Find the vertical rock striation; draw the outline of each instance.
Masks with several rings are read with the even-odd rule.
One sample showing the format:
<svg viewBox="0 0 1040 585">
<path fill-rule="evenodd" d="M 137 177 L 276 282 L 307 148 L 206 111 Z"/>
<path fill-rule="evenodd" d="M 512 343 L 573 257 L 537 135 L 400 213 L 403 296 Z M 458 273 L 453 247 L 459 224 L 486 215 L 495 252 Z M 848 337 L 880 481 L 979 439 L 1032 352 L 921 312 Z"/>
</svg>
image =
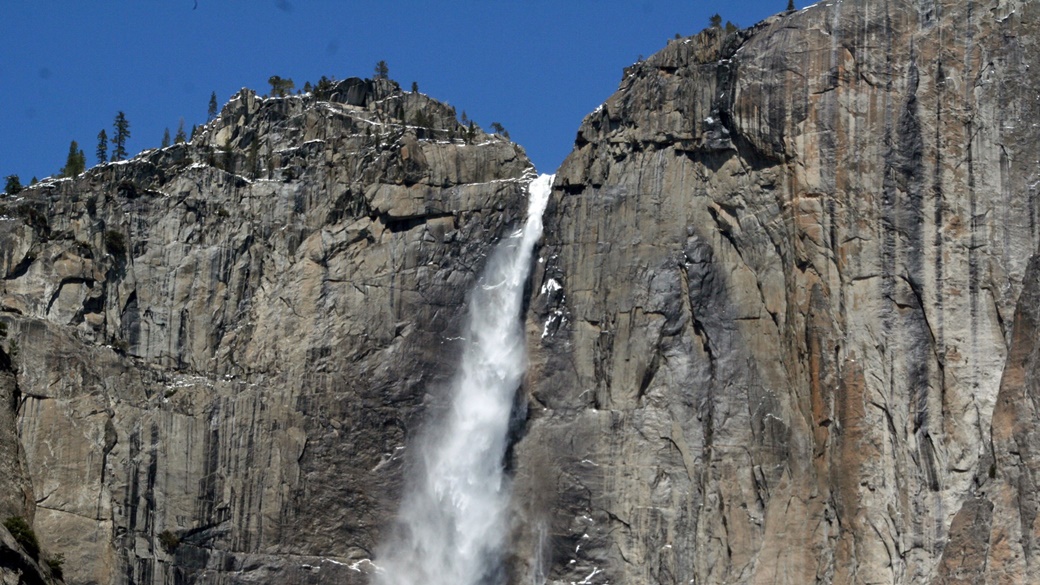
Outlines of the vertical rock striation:
<svg viewBox="0 0 1040 585">
<path fill-rule="evenodd" d="M 1033 306 L 1013 319 L 1029 258 L 1036 251 L 1040 76 L 1029 66 L 1039 38 L 1040 5 L 1010 0 L 983 2 L 838 0 L 787 13 L 731 35 L 711 28 L 626 69 L 619 91 L 582 122 L 573 151 L 558 172 L 528 327 L 532 359 L 529 423 L 513 454 L 518 476 L 515 575 L 548 575 L 551 583 L 871 583 L 982 582 L 952 575 L 982 574 L 1001 561 L 1010 583 L 1035 580 L 1033 479 L 1039 469 L 1028 454 L 1036 422 L 1029 405 Z M 977 490 L 994 475 L 1002 487 Z"/>
<path fill-rule="evenodd" d="M 29 502 L 0 500 L 3 506 L 35 504 L 35 529 L 45 549 L 65 554 L 65 574 L 70 583 L 366 583 L 372 552 L 397 508 L 406 435 L 416 430 L 423 407 L 441 403 L 463 323 L 465 296 L 497 238 L 520 219 L 532 165 L 516 144 L 459 125 L 451 108 L 385 80 L 341 82 L 325 100 L 310 95 L 263 99 L 244 89 L 191 143 L 143 153 L 130 161 L 99 166 L 73 179 L 44 182 L 0 203 L 0 318 L 17 344 L 18 430 L 31 480 Z M 12 397 L 6 363 L 0 358 L 0 391 Z M 11 438 L 0 433 L 6 459 Z"/>
</svg>

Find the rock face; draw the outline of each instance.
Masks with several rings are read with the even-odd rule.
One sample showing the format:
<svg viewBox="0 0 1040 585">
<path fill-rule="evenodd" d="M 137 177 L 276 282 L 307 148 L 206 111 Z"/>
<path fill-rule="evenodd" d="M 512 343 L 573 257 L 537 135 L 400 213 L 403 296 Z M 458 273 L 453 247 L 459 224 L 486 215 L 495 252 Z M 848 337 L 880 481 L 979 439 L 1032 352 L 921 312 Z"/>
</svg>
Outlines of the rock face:
<svg viewBox="0 0 1040 585">
<path fill-rule="evenodd" d="M 469 288 L 496 239 L 521 217 L 531 165 L 519 146 L 458 124 L 453 109 L 385 80 L 341 82 L 321 101 L 310 95 L 263 99 L 244 89 L 191 143 L 143 153 L 132 160 L 99 166 L 73 179 L 46 181 L 0 203 L 0 321 L 9 332 L 0 355 L 0 386 L 6 406 L 16 399 L 19 452 L 10 415 L 0 414 L 4 492 L 0 512 L 32 516 L 43 549 L 65 554 L 65 577 L 71 583 L 365 583 L 372 550 L 394 515 L 407 436 L 418 427 L 423 404 L 436 404 L 451 366 Z M 8 365 L 12 340 L 19 349 Z"/>
<path fill-rule="evenodd" d="M 53 585 L 61 580 L 61 576 L 53 573 L 50 568 L 27 552 L 5 527 L 0 526 L 0 582 L 4 585 Z"/>
<path fill-rule="evenodd" d="M 659 53 L 627 69 L 619 91 L 583 121 L 573 151 L 558 172 L 528 326 L 532 366 L 526 389 L 530 402 L 527 428 L 515 448 L 515 580 L 547 577 L 550 583 L 1019 583 L 1040 581 L 1037 511 L 1036 271 L 1022 294 L 1029 259 L 1036 249 L 1040 78 L 1030 64 L 1040 38 L 1040 4 L 1014 1 L 973 2 L 838 0 L 787 13 L 732 35 L 717 29 L 671 43 Z"/>
<path fill-rule="evenodd" d="M 573 152 L 558 172 L 525 319 L 530 363 L 507 463 L 515 490 L 507 572 L 512 583 L 592 584 L 1040 583 L 1040 417 L 1038 221 L 1040 78 L 1029 63 L 1040 47 L 1040 3 L 1010 0 L 836 0 L 774 17 L 745 31 L 706 30 L 628 68 L 618 92 L 582 122 Z M 437 407 L 454 362 L 467 292 L 495 240 L 519 218 L 531 165 L 517 145 L 459 126 L 451 109 L 387 81 L 348 80 L 313 96 L 262 99 L 243 91 L 194 140 L 35 187 L 0 203 L 0 433 L 0 513 L 31 518 L 45 551 L 65 554 L 65 575 L 73 583 L 367 583 L 373 551 L 397 507 L 409 439 Z M 0 579 L 31 571 L 6 543 L 0 550 Z"/>
</svg>

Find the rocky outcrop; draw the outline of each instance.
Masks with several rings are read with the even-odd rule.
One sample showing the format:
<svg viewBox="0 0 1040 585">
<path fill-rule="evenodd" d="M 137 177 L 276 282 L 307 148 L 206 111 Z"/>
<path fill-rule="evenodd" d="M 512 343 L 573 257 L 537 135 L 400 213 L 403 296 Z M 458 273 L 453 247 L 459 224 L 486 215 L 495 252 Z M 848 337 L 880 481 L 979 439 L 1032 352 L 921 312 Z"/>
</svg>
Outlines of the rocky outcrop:
<svg viewBox="0 0 1040 585">
<path fill-rule="evenodd" d="M 547 576 L 550 583 L 940 583 L 1035 581 L 1033 459 L 1035 416 L 1029 405 L 1034 302 L 1024 295 L 1018 320 L 1013 319 L 1029 258 L 1038 247 L 1036 184 L 1040 77 L 1030 67 L 1039 37 L 1040 6 L 1011 0 L 979 2 L 842 0 L 783 14 L 734 35 L 716 29 L 670 43 L 659 53 L 627 69 L 619 91 L 582 122 L 572 153 L 558 172 L 528 327 L 532 358 L 527 429 L 513 452 L 517 481 L 514 575 Z"/>
<path fill-rule="evenodd" d="M 244 89 L 189 143 L 143 153 L 132 160 L 101 165 L 73 179 L 46 181 L 0 202 L 0 319 L 20 348 L 15 360 L 17 394 L 0 371 L 3 396 L 18 396 L 17 425 L 31 482 L 28 508 L 35 504 L 34 528 L 44 548 L 65 555 L 65 577 L 69 583 L 365 583 L 372 550 L 395 512 L 407 436 L 418 427 L 422 407 L 437 403 L 457 345 L 467 292 L 496 238 L 519 218 L 532 166 L 519 146 L 457 123 L 453 109 L 385 80 L 347 80 L 320 100 L 311 95 L 263 99 Z M 13 439 L 0 434 L 5 458 Z"/>
<path fill-rule="evenodd" d="M 60 569 L 58 574 L 55 574 L 47 563 L 42 563 L 28 553 L 12 534 L 4 527 L 0 525 L 0 582 L 4 585 L 52 585 L 61 582 Z"/>
</svg>

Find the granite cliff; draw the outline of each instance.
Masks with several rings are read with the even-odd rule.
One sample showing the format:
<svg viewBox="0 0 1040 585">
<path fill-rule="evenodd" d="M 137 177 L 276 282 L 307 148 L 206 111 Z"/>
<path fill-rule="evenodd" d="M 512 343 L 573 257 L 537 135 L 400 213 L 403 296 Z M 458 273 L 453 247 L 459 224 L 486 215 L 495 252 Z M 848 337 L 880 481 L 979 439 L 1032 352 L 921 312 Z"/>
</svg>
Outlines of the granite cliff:
<svg viewBox="0 0 1040 585">
<path fill-rule="evenodd" d="M 532 169 L 523 151 L 507 140 L 459 125 L 454 110 L 417 93 L 402 92 L 394 82 L 351 79 L 340 83 L 326 101 L 306 95 L 263 99 L 245 89 L 192 141 L 89 170 L 74 179 L 46 181 L 0 203 L 0 304 L 7 331 L 0 380 L 5 393 L 4 444 L 25 449 L 4 452 L 3 513 L 32 519 L 43 549 L 64 553 L 66 579 L 74 583 L 363 582 L 366 562 L 395 511 L 406 436 L 419 426 L 420 407 L 450 375 L 467 292 L 495 240 L 522 214 L 524 191 Z M 16 413 L 19 441 L 12 441 L 12 412 Z"/>
<path fill-rule="evenodd" d="M 843 1 L 788 12 L 733 35 L 713 30 L 679 41 L 628 69 L 617 93 L 582 122 L 574 149 L 559 171 L 547 218 L 543 265 L 528 324 L 533 363 L 529 375 L 530 421 L 515 450 L 518 488 L 517 550 L 543 551 L 517 560 L 517 571 L 547 575 L 552 583 L 1026 583 L 1040 580 L 1034 543 L 1037 539 L 1035 369 L 1036 270 L 1026 271 L 1036 247 L 1040 77 L 1031 68 L 1040 35 L 1040 5 L 1031 2 Z"/>
<path fill-rule="evenodd" d="M 1025 1 L 837 0 L 778 15 L 742 32 L 707 29 L 627 68 L 619 90 L 581 123 L 572 154 L 558 171 L 525 311 L 529 368 L 519 399 L 507 466 L 515 481 L 507 574 L 513 583 L 1040 583 L 1037 334 L 1040 277 L 1038 212 L 1040 76 L 1030 68 L 1040 40 L 1040 4 Z M 9 333 L 0 342 L 1 515 L 30 518 L 46 552 L 65 554 L 65 579 L 75 583 L 368 583 L 374 552 L 395 514 L 413 437 L 442 406 L 464 316 L 466 295 L 494 242 L 520 218 L 532 167 L 518 145 L 459 125 L 451 108 L 385 81 L 347 80 L 325 101 L 309 96 L 262 98 L 243 90 L 196 139 L 0 199 L 0 319 Z"/>
</svg>

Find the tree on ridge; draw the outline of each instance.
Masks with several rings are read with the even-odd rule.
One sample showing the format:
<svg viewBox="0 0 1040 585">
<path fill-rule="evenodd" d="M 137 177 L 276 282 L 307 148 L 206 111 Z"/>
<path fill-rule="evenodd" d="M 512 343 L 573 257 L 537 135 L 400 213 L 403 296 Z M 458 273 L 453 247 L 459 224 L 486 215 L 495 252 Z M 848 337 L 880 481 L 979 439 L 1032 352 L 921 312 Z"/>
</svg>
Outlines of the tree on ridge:
<svg viewBox="0 0 1040 585">
<path fill-rule="evenodd" d="M 66 177 L 74 177 L 85 171 L 85 156 L 83 150 L 80 149 L 76 141 L 72 139 L 68 152 L 65 166 L 61 170 L 61 174 Z"/>
<path fill-rule="evenodd" d="M 187 136 L 184 129 L 184 119 L 181 117 L 178 127 L 174 140 L 175 144 L 181 144 L 187 142 Z"/>
<path fill-rule="evenodd" d="M 111 161 L 120 161 L 125 159 L 127 155 L 126 146 L 126 140 L 130 137 L 129 124 L 123 111 L 119 111 L 116 116 L 114 123 L 115 134 L 113 138 L 113 149 Z"/>
<path fill-rule="evenodd" d="M 385 60 L 380 60 L 375 66 L 374 74 L 376 79 L 389 79 L 389 74 L 388 65 Z"/>
<path fill-rule="evenodd" d="M 271 97 L 280 97 L 291 94 L 295 86 L 294 81 L 290 78 L 286 78 L 284 79 L 276 75 L 274 75 L 269 78 L 268 82 L 271 86 Z"/>
<path fill-rule="evenodd" d="M 508 139 L 510 138 L 509 134 L 501 123 L 497 122 L 492 122 L 490 126 L 493 131 L 497 134 L 502 136 Z"/>
<path fill-rule="evenodd" d="M 14 195 L 20 192 L 22 188 L 18 174 L 7 175 L 4 191 L 9 195 Z"/>
<path fill-rule="evenodd" d="M 102 164 L 108 161 L 108 137 L 106 132 L 103 128 L 97 135 L 98 141 L 96 153 L 98 164 Z"/>
<path fill-rule="evenodd" d="M 216 95 L 214 90 L 211 94 L 208 106 L 207 117 L 208 115 L 207 121 L 212 121 L 216 117 L 218 109 L 218 104 Z"/>
</svg>

